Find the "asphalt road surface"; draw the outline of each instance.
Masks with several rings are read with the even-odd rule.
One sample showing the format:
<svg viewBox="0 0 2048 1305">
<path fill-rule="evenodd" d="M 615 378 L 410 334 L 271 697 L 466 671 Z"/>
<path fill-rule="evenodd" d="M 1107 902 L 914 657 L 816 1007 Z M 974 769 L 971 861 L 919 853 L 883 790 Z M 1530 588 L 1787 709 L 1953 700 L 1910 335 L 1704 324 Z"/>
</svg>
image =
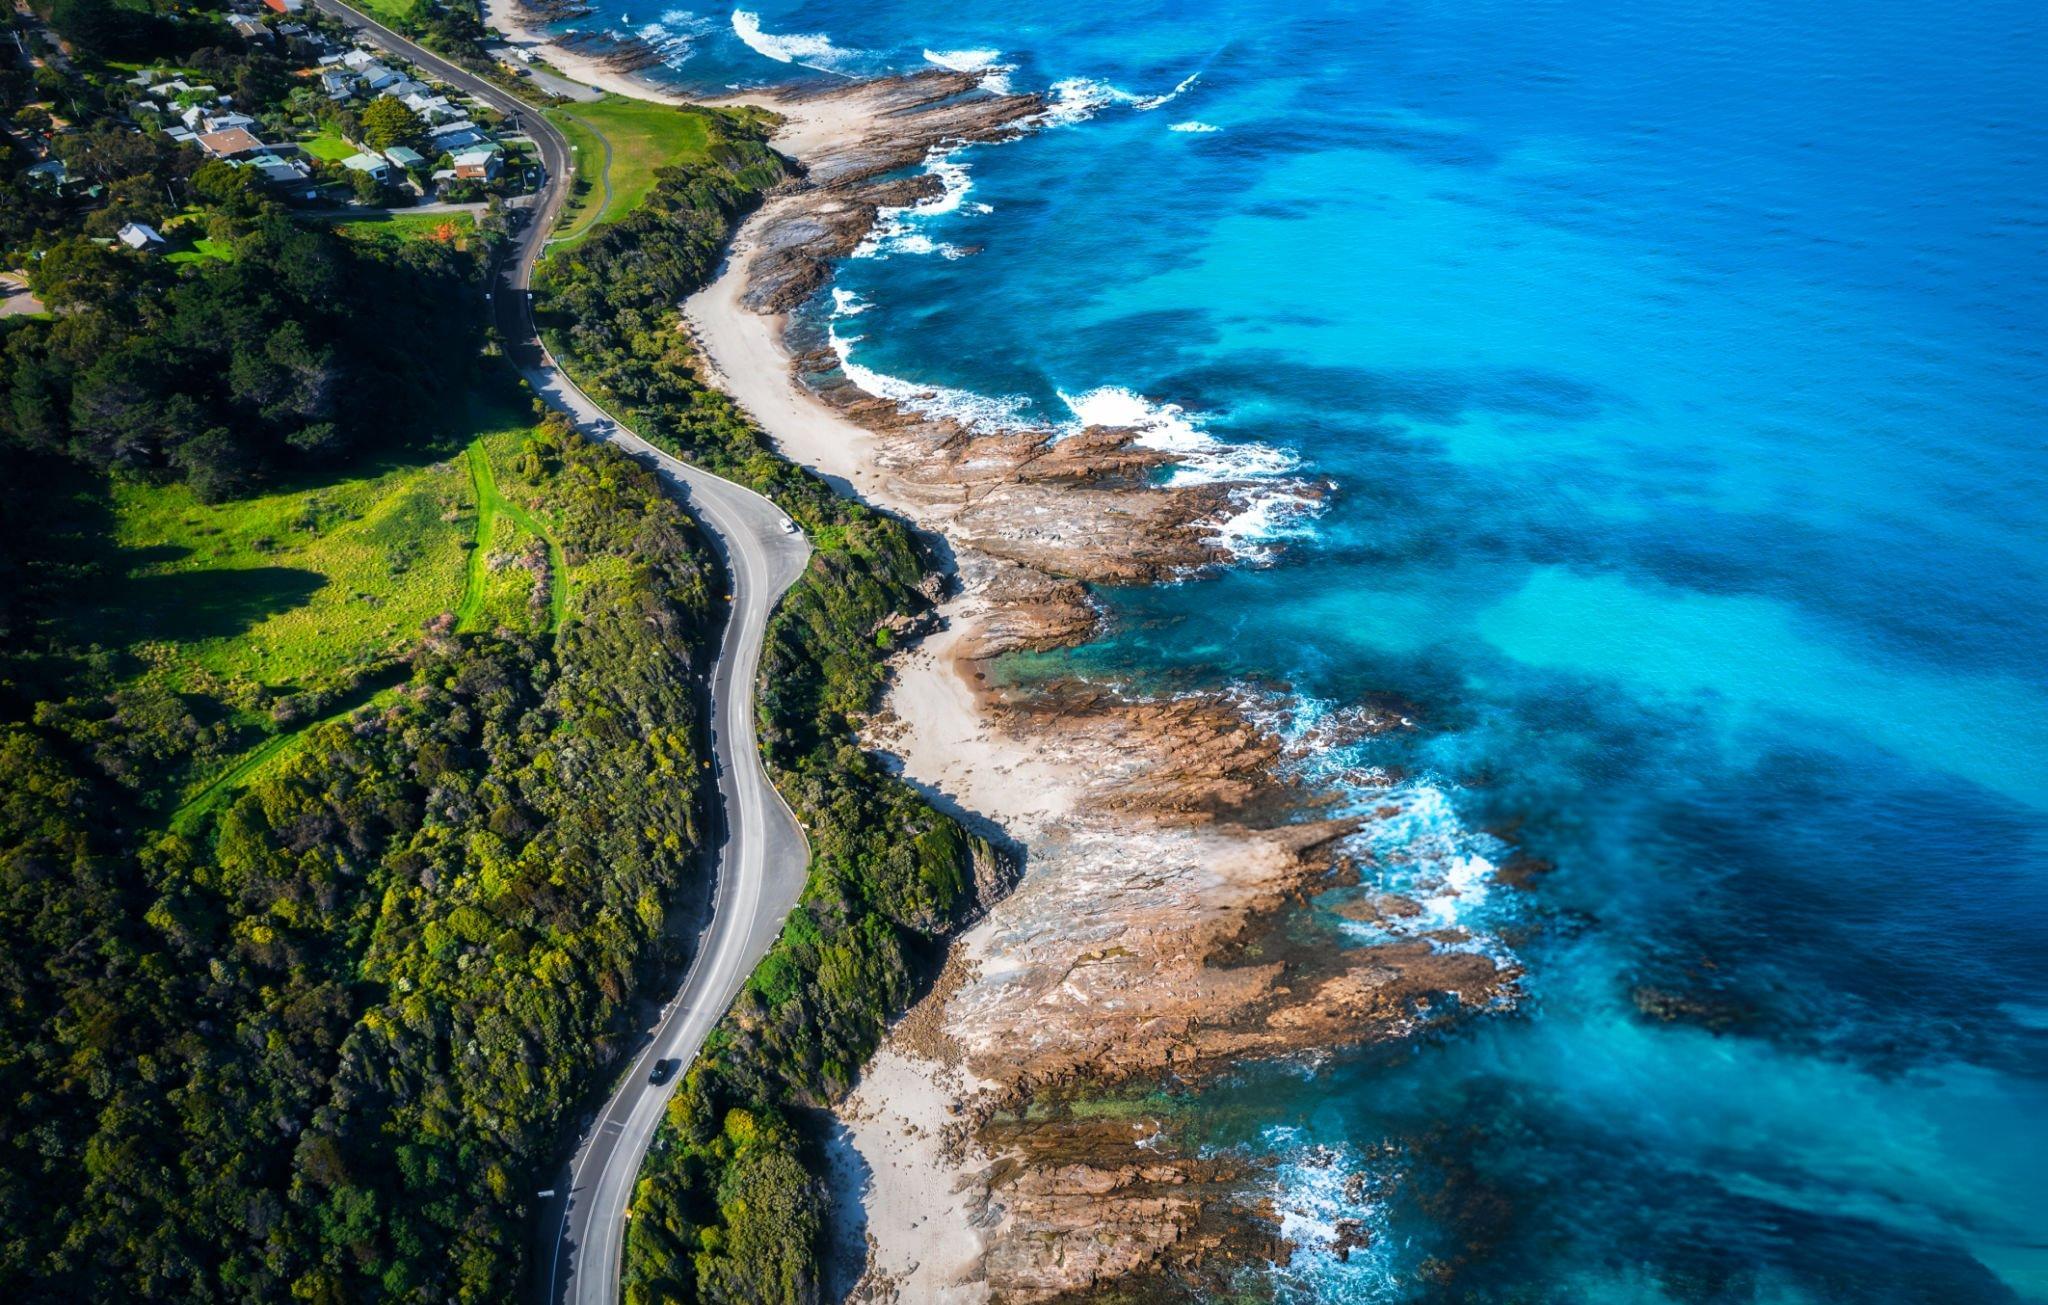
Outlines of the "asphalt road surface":
<svg viewBox="0 0 2048 1305">
<path fill-rule="evenodd" d="M 533 272 L 565 197 L 573 155 L 565 138 L 541 113 L 489 82 L 401 37 L 337 0 L 311 0 L 316 7 L 345 20 L 372 44 L 405 58 L 512 118 L 535 141 L 546 179 L 492 290 L 495 318 L 507 351 L 536 393 L 569 415 L 584 435 L 611 443 L 650 468 L 687 503 L 703 526 L 730 579 L 730 611 L 713 674 L 710 723 L 722 816 L 713 912 L 688 973 L 595 1121 L 582 1136 L 568 1172 L 541 1207 L 541 1228 L 553 1230 L 537 1279 L 540 1299 L 579 1305 L 611 1305 L 618 1300 L 625 1225 L 640 1163 L 662 1118 L 668 1097 L 755 965 L 770 947 L 805 883 L 810 850 L 800 827 L 769 781 L 759 753 L 753 702 L 766 625 L 776 602 L 808 565 L 810 546 L 770 500 L 659 451 L 617 422 L 558 369 L 534 330 L 528 293 Z M 649 1079 L 656 1063 L 674 1059 L 684 1066 L 658 1085 Z"/>
</svg>

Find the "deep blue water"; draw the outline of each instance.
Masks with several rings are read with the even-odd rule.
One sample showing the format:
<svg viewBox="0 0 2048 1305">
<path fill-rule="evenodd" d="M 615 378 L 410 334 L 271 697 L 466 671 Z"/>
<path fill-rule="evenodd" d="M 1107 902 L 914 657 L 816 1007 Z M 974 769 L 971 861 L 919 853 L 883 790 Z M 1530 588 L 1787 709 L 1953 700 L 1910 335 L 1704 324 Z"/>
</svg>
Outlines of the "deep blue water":
<svg viewBox="0 0 2048 1305">
<path fill-rule="evenodd" d="M 989 0 L 763 2 L 748 46 L 725 9 L 665 13 L 678 79 L 697 86 L 873 72 L 984 50 L 1019 90 L 1062 86 L 1072 123 L 954 158 L 956 194 L 843 268 L 835 329 L 856 366 L 975 397 L 988 418 L 1139 412 L 1210 467 L 1255 464 L 1333 486 L 1318 514 L 1275 498 L 1236 525 L 1246 564 L 1184 584 L 1106 595 L 1110 633 L 1056 664 L 1151 684 L 1245 685 L 1303 740 L 1301 765 L 1400 815 L 1368 836 L 1377 874 L 1527 968 L 1525 1001 L 1414 1048 L 1245 1074 L 1195 1104 L 1210 1144 L 1265 1149 L 1282 1161 L 1278 1203 L 1313 1248 L 1318 1226 L 1362 1218 L 1375 1240 L 1346 1263 L 1314 1249 L 1274 1274 L 1289 1294 L 1325 1300 L 2048 1301 L 2048 682 L 2048 117 L 2048 19 L 2039 3 L 1287 3 L 1259 0 L 1072 6 Z M 1364 743 L 1342 741 L 1346 707 L 1396 702 L 1417 728 Z M 1334 947 L 1367 932 L 1325 913 L 1303 927 Z"/>
</svg>

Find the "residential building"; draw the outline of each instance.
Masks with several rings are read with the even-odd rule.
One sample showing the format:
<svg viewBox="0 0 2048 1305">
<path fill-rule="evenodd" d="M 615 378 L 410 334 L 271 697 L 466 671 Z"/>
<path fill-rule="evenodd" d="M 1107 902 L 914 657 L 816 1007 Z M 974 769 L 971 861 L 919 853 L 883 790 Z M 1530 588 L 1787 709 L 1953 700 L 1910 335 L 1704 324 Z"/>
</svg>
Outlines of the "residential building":
<svg viewBox="0 0 2048 1305">
<path fill-rule="evenodd" d="M 273 154 L 260 154 L 240 162 L 239 166 L 252 168 L 268 183 L 289 189 L 300 186 L 310 178 L 310 168 L 303 160 L 289 159 Z"/>
<path fill-rule="evenodd" d="M 222 131 L 199 134 L 196 139 L 199 145 L 210 155 L 217 158 L 229 158 L 266 151 L 269 147 L 244 127 L 233 127 Z"/>
<path fill-rule="evenodd" d="M 117 237 L 121 243 L 132 249 L 140 251 L 152 250 L 162 246 L 167 242 L 152 228 L 144 224 L 130 222 L 119 229 Z"/>
<path fill-rule="evenodd" d="M 452 160 L 453 171 L 457 179 L 468 180 L 491 180 L 497 177 L 502 167 L 503 150 L 495 145 L 467 149 L 455 154 Z"/>
<path fill-rule="evenodd" d="M 365 152 L 354 155 L 342 161 L 342 165 L 349 170 L 368 174 L 380 182 L 387 180 L 391 172 L 391 165 L 385 158 L 377 154 Z"/>
</svg>

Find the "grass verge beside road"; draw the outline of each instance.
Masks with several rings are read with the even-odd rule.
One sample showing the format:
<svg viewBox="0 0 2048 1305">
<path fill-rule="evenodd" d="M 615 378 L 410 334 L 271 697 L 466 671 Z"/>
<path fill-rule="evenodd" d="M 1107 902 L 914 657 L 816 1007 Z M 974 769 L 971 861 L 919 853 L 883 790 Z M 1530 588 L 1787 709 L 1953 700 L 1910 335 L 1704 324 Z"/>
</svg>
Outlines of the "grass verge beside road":
<svg viewBox="0 0 2048 1305">
<path fill-rule="evenodd" d="M 599 101 L 549 108 L 548 116 L 575 147 L 576 171 L 553 248 L 573 247 L 601 226 L 624 217 L 642 204 L 655 184 L 655 171 L 670 164 L 707 161 L 711 139 L 710 120 L 705 112 L 608 95 Z"/>
</svg>

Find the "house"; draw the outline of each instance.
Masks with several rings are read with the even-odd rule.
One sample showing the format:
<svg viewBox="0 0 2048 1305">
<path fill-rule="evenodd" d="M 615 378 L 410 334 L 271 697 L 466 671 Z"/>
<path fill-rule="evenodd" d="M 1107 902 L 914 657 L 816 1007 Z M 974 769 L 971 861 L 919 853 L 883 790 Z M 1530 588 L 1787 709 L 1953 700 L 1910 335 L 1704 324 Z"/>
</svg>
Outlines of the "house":
<svg viewBox="0 0 2048 1305">
<path fill-rule="evenodd" d="M 152 228 L 143 224 L 130 222 L 119 229 L 117 237 L 121 243 L 132 249 L 143 251 L 153 250 L 162 246 L 167 242 Z"/>
<path fill-rule="evenodd" d="M 25 170 L 24 178 L 32 184 L 49 189 L 60 189 L 69 182 L 70 178 L 66 164 L 59 159 L 51 158 L 38 163 Z"/>
<path fill-rule="evenodd" d="M 232 15 L 227 20 L 229 25 L 247 44 L 268 44 L 273 40 L 270 31 L 254 18 L 244 15 Z"/>
<path fill-rule="evenodd" d="M 503 150 L 494 144 L 463 150 L 452 157 L 453 170 L 456 178 L 464 180 L 491 180 L 498 176 L 502 166 Z"/>
<path fill-rule="evenodd" d="M 472 122 L 460 120 L 430 129 L 431 147 L 438 151 L 451 153 L 490 143 L 490 138 Z"/>
<path fill-rule="evenodd" d="M 240 155 L 262 152 L 270 148 L 244 127 L 233 127 L 222 131 L 199 134 L 196 139 L 200 146 L 210 155 L 217 158 L 232 158 Z"/>
<path fill-rule="evenodd" d="M 420 153 L 404 146 L 392 146 L 383 151 L 383 157 L 397 167 L 408 170 L 423 166 L 427 161 Z"/>
<path fill-rule="evenodd" d="M 249 115 L 232 111 L 221 112 L 217 111 L 204 115 L 203 120 L 207 132 L 218 132 L 238 127 L 251 128 L 256 124 L 256 119 Z"/>
<path fill-rule="evenodd" d="M 354 155 L 342 161 L 342 166 L 352 171 L 368 174 L 379 182 L 386 181 L 392 168 L 386 159 L 376 154 L 366 152 Z"/>
<path fill-rule="evenodd" d="M 331 99 L 339 101 L 351 98 L 358 92 L 358 79 L 354 72 L 328 68 L 319 75 L 323 92 Z"/>
<path fill-rule="evenodd" d="M 373 62 L 358 70 L 362 83 L 373 91 L 381 91 L 405 80 L 400 73 L 380 63 Z"/>
<path fill-rule="evenodd" d="M 283 15 L 289 15 L 301 12 L 304 7 L 304 0 L 262 0 L 265 6 L 274 12 Z"/>
<path fill-rule="evenodd" d="M 270 184 L 291 188 L 298 187 L 310 178 L 310 167 L 301 160 L 284 158 L 274 154 L 261 154 L 243 161 L 238 165 L 254 169 L 263 180 Z"/>
<path fill-rule="evenodd" d="M 459 116 L 446 96 L 433 93 L 430 89 L 423 89 L 399 97 L 414 112 L 429 120 Z M 386 94 L 394 93 L 387 89 Z"/>
</svg>

